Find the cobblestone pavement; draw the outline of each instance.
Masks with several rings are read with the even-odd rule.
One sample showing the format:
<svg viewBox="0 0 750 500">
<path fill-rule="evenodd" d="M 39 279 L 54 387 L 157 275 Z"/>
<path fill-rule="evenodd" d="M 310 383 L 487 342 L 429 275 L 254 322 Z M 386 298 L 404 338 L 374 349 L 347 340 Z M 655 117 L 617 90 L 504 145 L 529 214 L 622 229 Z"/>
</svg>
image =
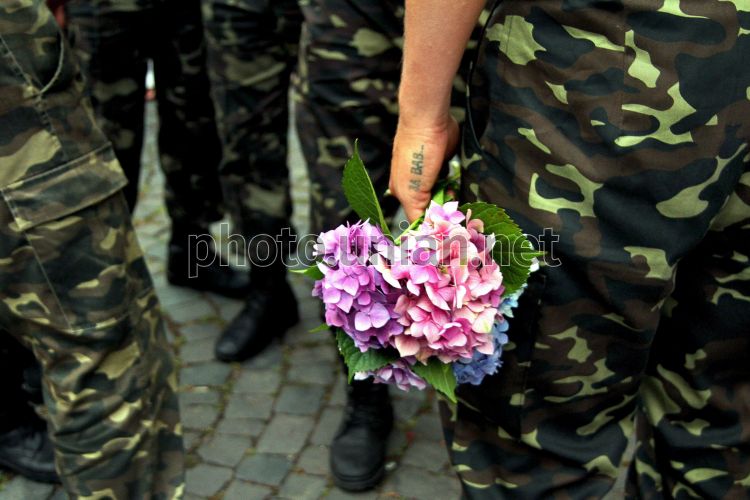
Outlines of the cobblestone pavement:
<svg viewBox="0 0 750 500">
<path fill-rule="evenodd" d="M 375 491 L 352 495 L 335 488 L 328 473 L 328 447 L 342 417 L 345 400 L 345 384 L 330 336 L 308 332 L 320 323 L 317 303 L 310 295 L 311 284 L 297 274 L 289 278 L 300 303 L 301 322 L 286 333 L 283 342 L 276 343 L 258 357 L 246 363 L 222 364 L 213 359 L 213 344 L 223 327 L 240 309 L 243 302 L 170 286 L 165 279 L 165 257 L 170 225 L 163 204 L 163 180 L 156 162 L 154 139 L 154 114 L 152 106 L 147 114 L 151 132 L 145 145 L 142 193 L 133 219 L 166 316 L 168 333 L 181 361 L 181 406 L 188 465 L 186 499 L 249 500 L 268 498 L 301 499 L 457 499 L 460 495 L 459 483 L 450 467 L 437 416 L 435 395 L 430 391 L 405 393 L 391 387 L 397 423 L 389 442 L 386 481 Z M 61 489 L 0 473 L 0 500 L 64 499 Z M 299 234 L 307 233 L 307 181 L 301 157 L 293 137 L 291 155 L 293 194 L 295 205 L 294 224 Z M 620 487 L 612 498 L 622 497 Z"/>
<path fill-rule="evenodd" d="M 388 446 L 388 477 L 377 491 L 351 496 L 334 487 L 328 473 L 328 447 L 342 417 L 345 398 L 345 384 L 331 337 L 324 333 L 310 334 L 309 330 L 319 325 L 317 301 L 310 296 L 311 283 L 296 274 L 289 279 L 299 300 L 301 320 L 282 340 L 248 363 L 221 364 L 213 359 L 213 344 L 223 327 L 240 309 L 243 302 L 170 286 L 165 279 L 165 256 L 170 224 L 163 205 L 163 180 L 156 164 L 152 132 L 146 145 L 142 189 L 134 220 L 165 314 L 169 334 L 179 358 L 181 369 L 181 408 L 188 464 L 186 498 L 237 499 L 285 498 L 292 499 L 459 498 L 459 484 L 450 468 L 441 435 L 433 392 L 404 393 L 392 388 L 397 423 Z M 20 478 L 0 475 L 0 500 L 65 498 L 61 490 Z M 307 182 L 299 150 L 293 146 L 292 158 L 296 229 L 306 233 Z M 153 127 L 153 108 L 148 119 Z"/>
</svg>

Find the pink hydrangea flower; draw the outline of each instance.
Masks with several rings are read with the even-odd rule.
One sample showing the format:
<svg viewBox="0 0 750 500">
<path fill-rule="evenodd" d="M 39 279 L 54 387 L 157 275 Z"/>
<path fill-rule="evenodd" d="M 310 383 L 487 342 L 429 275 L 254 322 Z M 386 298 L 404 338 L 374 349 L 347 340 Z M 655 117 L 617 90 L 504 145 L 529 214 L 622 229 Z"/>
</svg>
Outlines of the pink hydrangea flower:
<svg viewBox="0 0 750 500">
<path fill-rule="evenodd" d="M 401 291 L 394 308 L 403 331 L 390 339 L 401 356 L 413 356 L 423 363 L 432 356 L 446 363 L 472 359 L 475 352 L 489 355 L 493 353 L 494 346 L 490 332 L 499 315 L 498 310 L 503 292 L 501 272 L 490 254 L 494 241 L 482 234 L 483 224 L 481 220 L 472 220 L 459 211 L 457 202 L 450 202 L 441 206 L 433 202 L 426 211 L 425 221 L 415 233 L 406 235 L 402 241 L 402 258 L 396 262 L 388 262 L 382 259 L 377 260 L 376 268 L 390 286 Z"/>
</svg>

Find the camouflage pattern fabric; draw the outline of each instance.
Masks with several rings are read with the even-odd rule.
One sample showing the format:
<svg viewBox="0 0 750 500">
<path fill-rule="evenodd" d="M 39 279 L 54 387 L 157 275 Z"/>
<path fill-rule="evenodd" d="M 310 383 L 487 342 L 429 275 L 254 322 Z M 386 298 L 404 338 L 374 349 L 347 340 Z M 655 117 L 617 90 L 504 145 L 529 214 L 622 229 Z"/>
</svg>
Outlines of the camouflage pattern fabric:
<svg viewBox="0 0 750 500">
<path fill-rule="evenodd" d="M 156 294 L 130 222 L 128 209 L 121 191 L 127 181 L 103 133 L 95 125 L 91 105 L 83 97 L 83 82 L 69 48 L 43 0 L 7 0 L 0 7 L 0 257 L 0 332 L 9 332 L 30 348 L 43 367 L 44 396 L 58 469 L 69 496 L 79 498 L 176 498 L 183 490 L 183 452 L 176 388 L 176 369 L 165 337 Z"/>
<path fill-rule="evenodd" d="M 158 139 L 160 162 L 166 178 L 166 206 L 174 225 L 196 225 L 204 227 L 210 222 L 220 219 L 221 189 L 217 172 L 221 152 L 210 98 L 199 0 L 72 0 L 67 5 L 67 13 L 69 36 L 86 78 L 99 123 L 111 142 L 129 181 L 125 191 L 131 210 L 137 198 L 144 125 L 145 83 L 148 59 L 153 61 L 159 117 L 159 132 Z"/>
<path fill-rule="evenodd" d="M 289 122 L 289 92 L 291 75 L 296 65 L 302 19 L 296 0 L 204 0 L 203 9 L 208 51 L 209 71 L 223 151 L 220 169 L 227 207 L 239 231 L 248 240 L 259 234 L 278 235 L 280 230 L 290 226 L 291 203 L 287 157 L 287 137 Z"/>
<path fill-rule="evenodd" d="M 396 129 L 398 114 L 397 92 L 402 58 L 404 0 L 363 1 L 327 0 L 301 0 L 300 4 L 305 20 L 300 51 L 300 77 L 296 89 L 296 122 L 311 182 L 311 232 L 316 233 L 337 226 L 353 215 L 341 189 L 341 176 L 344 164 L 351 155 L 355 138 L 360 140 L 360 153 L 372 179 L 377 193 L 385 193 L 387 188 L 393 137 Z M 462 122 L 466 88 L 464 77 L 473 56 L 472 42 L 454 84 L 453 113 Z M 385 213 L 392 215 L 398 206 L 394 197 L 381 200 Z"/>
<path fill-rule="evenodd" d="M 710 0 L 654 1 L 503 0 L 495 5 L 481 43 L 479 60 L 470 81 L 469 126 L 465 128 L 463 198 L 487 200 L 503 205 L 528 234 L 539 235 L 548 227 L 560 236 L 554 255 L 562 265 L 546 267 L 534 277 L 509 330 L 510 344 L 502 370 L 479 387 L 460 387 L 458 407 L 443 409 L 452 458 L 468 498 L 601 498 L 612 486 L 637 417 L 637 451 L 629 475 L 629 498 L 746 498 L 750 487 L 750 185 L 749 155 L 750 9 L 747 2 Z"/>
</svg>

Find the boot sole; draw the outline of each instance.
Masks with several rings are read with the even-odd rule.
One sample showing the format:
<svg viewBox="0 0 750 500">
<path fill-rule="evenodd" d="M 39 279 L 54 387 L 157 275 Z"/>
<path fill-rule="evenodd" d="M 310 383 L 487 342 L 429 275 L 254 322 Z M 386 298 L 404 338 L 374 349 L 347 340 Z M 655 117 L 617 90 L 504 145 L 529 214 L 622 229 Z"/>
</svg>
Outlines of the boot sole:
<svg viewBox="0 0 750 500">
<path fill-rule="evenodd" d="M 332 474 L 334 485 L 345 491 L 354 492 L 359 492 L 373 489 L 379 485 L 383 480 L 385 476 L 385 466 L 384 464 L 372 475 L 367 477 L 353 478 L 348 478 L 337 476 L 332 470 Z"/>
</svg>

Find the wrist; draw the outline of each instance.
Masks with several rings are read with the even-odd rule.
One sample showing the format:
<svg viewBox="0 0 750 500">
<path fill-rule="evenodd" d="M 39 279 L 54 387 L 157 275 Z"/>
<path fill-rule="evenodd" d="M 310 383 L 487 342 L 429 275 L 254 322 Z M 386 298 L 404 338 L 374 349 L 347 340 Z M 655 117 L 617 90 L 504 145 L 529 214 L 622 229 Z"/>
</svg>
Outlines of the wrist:
<svg viewBox="0 0 750 500">
<path fill-rule="evenodd" d="M 398 96 L 399 108 L 399 123 L 412 129 L 446 129 L 450 116 L 450 86 L 447 91 L 428 89 L 426 85 L 412 86 L 405 79 L 400 87 Z"/>
</svg>

